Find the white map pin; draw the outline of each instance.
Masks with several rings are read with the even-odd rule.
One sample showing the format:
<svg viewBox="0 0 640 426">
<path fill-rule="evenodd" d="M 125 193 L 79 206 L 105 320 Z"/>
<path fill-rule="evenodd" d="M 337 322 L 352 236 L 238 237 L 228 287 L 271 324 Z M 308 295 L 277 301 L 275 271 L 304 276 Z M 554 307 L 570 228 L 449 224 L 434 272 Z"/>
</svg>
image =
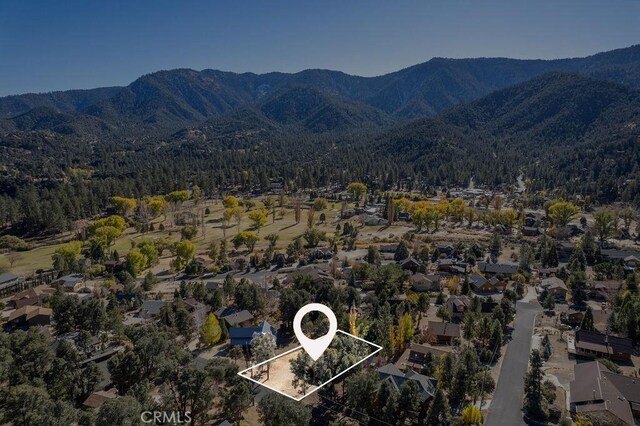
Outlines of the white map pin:
<svg viewBox="0 0 640 426">
<path fill-rule="evenodd" d="M 293 329 L 298 340 L 310 357 L 315 361 L 321 356 L 333 340 L 337 330 L 337 320 L 335 315 L 331 309 L 323 304 L 315 303 L 304 305 L 296 314 L 293 321 Z M 329 321 L 329 330 L 327 334 L 319 338 L 313 339 L 306 337 L 301 328 L 301 323 L 304 316 L 308 313 L 314 311 L 318 311 L 326 315 Z"/>
</svg>

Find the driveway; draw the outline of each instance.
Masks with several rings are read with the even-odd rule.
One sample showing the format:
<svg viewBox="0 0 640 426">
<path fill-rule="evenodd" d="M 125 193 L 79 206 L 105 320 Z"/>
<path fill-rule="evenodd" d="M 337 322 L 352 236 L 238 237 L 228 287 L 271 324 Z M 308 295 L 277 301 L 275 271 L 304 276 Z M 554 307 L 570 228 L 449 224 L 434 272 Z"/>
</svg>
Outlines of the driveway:
<svg viewBox="0 0 640 426">
<path fill-rule="evenodd" d="M 497 387 L 487 414 L 486 426 L 517 425 L 524 425 L 522 409 L 524 393 L 524 377 L 527 371 L 535 317 L 542 309 L 538 303 L 518 302 L 516 309 L 517 313 L 514 325 L 514 330 L 503 361 Z"/>
</svg>

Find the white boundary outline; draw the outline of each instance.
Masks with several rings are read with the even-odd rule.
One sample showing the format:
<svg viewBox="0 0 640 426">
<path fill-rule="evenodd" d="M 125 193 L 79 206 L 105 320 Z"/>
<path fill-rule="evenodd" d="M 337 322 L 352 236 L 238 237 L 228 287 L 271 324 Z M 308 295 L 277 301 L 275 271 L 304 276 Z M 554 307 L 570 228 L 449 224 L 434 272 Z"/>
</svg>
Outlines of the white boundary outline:
<svg viewBox="0 0 640 426">
<path fill-rule="evenodd" d="M 299 401 L 315 392 L 321 388 L 371 357 L 383 349 L 383 347 L 374 343 L 338 329 L 337 332 L 349 336 L 373 346 L 377 349 L 362 359 L 325 382 L 319 385 L 314 389 L 301 397 L 295 398 L 292 396 L 252 378 L 242 374 L 255 368 L 270 362 L 283 356 L 303 348 L 301 345 L 278 355 L 274 357 L 245 369 L 237 373 L 241 377 L 294 400 Z"/>
</svg>

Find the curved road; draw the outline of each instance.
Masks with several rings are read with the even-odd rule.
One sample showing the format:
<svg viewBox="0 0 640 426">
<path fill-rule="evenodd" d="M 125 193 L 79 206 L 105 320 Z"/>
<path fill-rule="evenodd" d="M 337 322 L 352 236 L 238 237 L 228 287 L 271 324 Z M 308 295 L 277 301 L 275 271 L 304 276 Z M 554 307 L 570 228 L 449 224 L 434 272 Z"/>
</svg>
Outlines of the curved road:
<svg viewBox="0 0 640 426">
<path fill-rule="evenodd" d="M 517 312 L 511 341 L 508 346 L 502 365 L 497 387 L 489 408 L 485 426 L 524 425 L 522 408 L 524 393 L 524 380 L 527 370 L 535 317 L 542 309 L 538 303 L 518 302 L 516 308 Z"/>
</svg>

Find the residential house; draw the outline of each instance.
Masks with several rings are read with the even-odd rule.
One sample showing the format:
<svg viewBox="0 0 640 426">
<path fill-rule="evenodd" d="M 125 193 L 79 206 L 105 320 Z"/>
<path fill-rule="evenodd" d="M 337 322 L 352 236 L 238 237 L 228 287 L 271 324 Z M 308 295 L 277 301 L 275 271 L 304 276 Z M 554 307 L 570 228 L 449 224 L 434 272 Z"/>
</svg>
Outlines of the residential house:
<svg viewBox="0 0 640 426">
<path fill-rule="evenodd" d="M 496 292 L 495 284 L 500 281 L 495 278 L 496 277 L 492 277 L 492 282 L 483 276 L 477 273 L 473 273 L 469 275 L 469 282 L 472 288 L 476 292 L 482 293 L 491 292 Z"/>
<path fill-rule="evenodd" d="M 607 301 L 613 298 L 623 286 L 623 282 L 614 280 L 607 280 L 605 281 L 594 281 L 592 284 L 592 290 L 589 295 L 599 300 Z"/>
<path fill-rule="evenodd" d="M 4 327 L 11 329 L 14 328 L 28 328 L 34 326 L 45 326 L 51 323 L 52 309 L 39 306 L 35 306 L 27 305 L 15 310 L 10 315 Z"/>
<path fill-rule="evenodd" d="M 411 256 L 407 258 L 399 262 L 399 263 L 402 268 L 402 269 L 412 271 L 410 272 L 416 273 L 421 266 L 422 266 L 422 262 L 415 258 Z"/>
<path fill-rule="evenodd" d="M 458 296 L 452 295 L 447 299 L 446 304 L 449 313 L 452 320 L 462 320 L 470 305 L 470 301 L 469 297 L 465 296 Z"/>
<path fill-rule="evenodd" d="M 228 328 L 231 327 L 247 327 L 254 323 L 254 317 L 249 311 L 245 310 L 238 311 L 238 310 L 231 308 L 219 308 L 215 313 L 219 320 L 224 320 L 226 323 Z"/>
<path fill-rule="evenodd" d="M 591 358 L 607 358 L 624 361 L 630 361 L 633 353 L 633 343 L 631 339 L 608 334 L 583 330 L 576 331 L 574 339 L 568 340 L 569 353 L 577 356 Z"/>
<path fill-rule="evenodd" d="M 269 333 L 276 339 L 277 337 L 277 330 L 264 319 L 258 326 L 252 327 L 233 327 L 229 328 L 230 344 L 233 345 L 240 345 L 248 349 L 251 345 L 255 337 L 259 335 Z"/>
<path fill-rule="evenodd" d="M 640 252 L 628 250 L 621 250 L 614 248 L 601 248 L 601 255 L 604 260 L 611 261 L 623 261 L 627 258 L 631 257 L 635 257 L 636 259 L 640 259 Z"/>
<path fill-rule="evenodd" d="M 449 258 L 443 258 L 436 261 L 438 270 L 455 274 L 462 274 L 466 273 L 467 269 L 467 264 L 458 260 Z"/>
<path fill-rule="evenodd" d="M 486 275 L 497 275 L 510 276 L 516 273 L 518 269 L 518 266 L 513 264 L 492 263 L 484 262 L 478 262 L 476 266 L 480 272 Z"/>
<path fill-rule="evenodd" d="M 551 276 L 556 276 L 560 270 L 560 268 L 558 267 L 552 267 L 548 268 L 541 268 L 537 270 L 539 278 L 543 279 L 544 278 L 553 277 Z"/>
<path fill-rule="evenodd" d="M 169 302 L 162 300 L 145 300 L 142 304 L 139 311 L 138 316 L 145 319 L 150 319 L 158 317 L 162 308 Z"/>
<path fill-rule="evenodd" d="M 401 371 L 393 364 L 388 364 L 377 369 L 380 380 L 389 382 L 399 394 L 401 385 L 410 380 L 415 382 L 418 386 L 421 402 L 421 414 L 425 413 L 432 398 L 435 392 L 435 379 L 423 375 L 410 370 L 405 373 Z"/>
<path fill-rule="evenodd" d="M 573 414 L 584 416 L 593 421 L 593 424 L 622 425 L 632 426 L 638 423 L 636 419 L 640 409 L 640 382 L 639 378 L 616 374 L 597 361 L 577 364 L 574 367 L 574 379 L 570 384 L 570 410 Z"/>
<path fill-rule="evenodd" d="M 208 315 L 212 308 L 208 305 L 198 301 L 193 298 L 189 298 L 184 301 L 185 308 L 186 308 L 193 321 L 194 327 L 198 330 L 202 327 Z"/>
<path fill-rule="evenodd" d="M 456 250 L 454 246 L 450 243 L 441 243 L 436 246 L 437 252 L 438 252 L 440 256 L 444 256 L 448 258 L 455 256 L 456 252 Z"/>
<path fill-rule="evenodd" d="M 556 299 L 565 300 L 567 295 L 568 289 L 566 285 L 563 280 L 557 277 L 551 277 L 542 280 L 540 286 L 542 288 L 554 295 Z"/>
<path fill-rule="evenodd" d="M 325 284 L 329 284 L 330 285 L 334 283 L 334 279 L 325 268 L 321 267 L 318 265 L 313 264 L 304 266 L 298 269 L 294 272 L 285 277 L 281 284 L 288 285 L 293 283 L 297 277 L 302 276 L 309 276 L 314 284 L 319 287 Z"/>
<path fill-rule="evenodd" d="M 448 322 L 429 321 L 427 326 L 426 333 L 427 340 L 431 343 L 440 344 L 445 344 L 450 345 L 454 343 L 454 341 L 459 341 L 461 334 L 461 328 L 459 324 L 455 324 Z"/>
<path fill-rule="evenodd" d="M 571 326 L 579 326 L 584 318 L 585 310 L 571 309 L 561 313 L 561 320 L 562 322 Z"/>
<path fill-rule="evenodd" d="M 27 305 L 40 306 L 46 303 L 51 297 L 55 291 L 55 289 L 46 285 L 41 285 L 23 291 L 15 295 L 8 301 L 8 305 L 16 309 L 20 308 Z"/>
<path fill-rule="evenodd" d="M 441 356 L 449 351 L 422 344 L 412 343 L 403 353 L 396 364 L 401 370 L 411 369 L 417 371 L 421 371 L 425 366 L 428 354 L 431 354 L 436 362 L 440 359 Z"/>
<path fill-rule="evenodd" d="M 54 286 L 61 286 L 67 292 L 78 292 L 85 287 L 85 280 L 83 274 L 70 274 L 59 278 L 51 283 Z"/>
<path fill-rule="evenodd" d="M 437 292 L 441 290 L 441 282 L 442 276 L 433 274 L 427 275 L 420 273 L 415 273 L 410 278 L 410 282 L 413 290 L 417 292 L 425 292 L 429 291 L 433 292 Z"/>
</svg>

